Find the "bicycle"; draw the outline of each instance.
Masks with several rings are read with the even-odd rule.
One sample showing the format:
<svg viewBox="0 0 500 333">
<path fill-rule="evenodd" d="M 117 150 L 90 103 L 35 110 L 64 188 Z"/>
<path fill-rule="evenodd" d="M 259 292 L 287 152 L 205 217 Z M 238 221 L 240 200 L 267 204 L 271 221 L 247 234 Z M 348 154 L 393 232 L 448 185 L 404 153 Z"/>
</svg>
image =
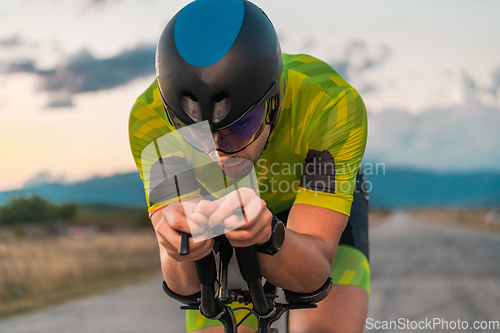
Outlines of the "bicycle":
<svg viewBox="0 0 500 333">
<path fill-rule="evenodd" d="M 316 308 L 316 304 L 325 298 L 332 288 L 332 281 L 329 277 L 322 287 L 313 293 L 300 293 L 284 290 L 287 303 L 276 303 L 276 287 L 267 282 L 262 287 L 261 278 L 261 273 L 256 251 L 254 246 L 243 248 L 234 248 L 241 276 L 247 284 L 249 290 L 227 289 L 228 277 L 228 266 L 233 254 L 233 248 L 225 236 L 221 235 L 215 238 L 214 251 L 205 257 L 195 262 L 198 280 L 200 281 L 201 291 L 193 296 L 183 296 L 173 293 L 163 281 L 163 288 L 168 296 L 184 304 L 180 308 L 184 310 L 199 310 L 207 319 L 220 321 L 223 325 L 225 333 L 237 333 L 238 328 L 245 319 L 253 313 L 258 317 L 258 329 L 255 333 L 278 333 L 277 329 L 271 329 L 271 325 L 278 320 L 288 311 L 295 309 Z M 184 234 L 179 249 L 179 253 L 189 253 L 186 234 Z M 238 302 L 247 305 L 253 303 L 253 309 L 242 307 L 233 309 L 228 305 L 234 302 Z M 237 323 L 234 312 L 243 309 L 250 311 Z M 219 252 L 219 271 L 217 277 L 214 252 Z"/>
</svg>

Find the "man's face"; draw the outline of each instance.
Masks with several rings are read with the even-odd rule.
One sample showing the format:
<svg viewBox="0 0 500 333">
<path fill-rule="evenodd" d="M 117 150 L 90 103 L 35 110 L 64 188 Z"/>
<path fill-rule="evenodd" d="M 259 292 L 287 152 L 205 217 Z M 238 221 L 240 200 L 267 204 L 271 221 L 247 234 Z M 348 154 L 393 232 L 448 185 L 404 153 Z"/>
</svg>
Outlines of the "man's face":
<svg viewBox="0 0 500 333">
<path fill-rule="evenodd" d="M 227 154 L 217 151 L 218 156 L 221 161 L 221 167 L 228 176 L 235 178 L 243 177 L 249 174 L 254 166 L 255 166 L 262 153 L 269 135 L 270 133 L 270 125 L 267 125 L 263 132 L 255 141 L 242 151 L 234 154 Z"/>
</svg>

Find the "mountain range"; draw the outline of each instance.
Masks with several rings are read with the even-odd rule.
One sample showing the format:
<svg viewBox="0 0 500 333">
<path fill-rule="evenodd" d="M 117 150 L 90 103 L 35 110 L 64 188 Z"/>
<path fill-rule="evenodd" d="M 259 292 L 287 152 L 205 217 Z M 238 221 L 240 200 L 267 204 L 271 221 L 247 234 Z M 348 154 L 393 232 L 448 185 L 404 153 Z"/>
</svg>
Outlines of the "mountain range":
<svg viewBox="0 0 500 333">
<path fill-rule="evenodd" d="M 385 208 L 394 209 L 428 207 L 500 207 L 500 172 L 442 172 L 402 168 L 387 168 L 378 173 L 367 170 L 367 182 L 366 187 L 370 192 L 370 204 L 372 208 Z M 74 202 L 78 204 L 91 204 L 95 203 L 131 207 L 146 207 L 144 192 L 141 178 L 137 172 L 133 172 L 106 177 L 95 177 L 85 181 L 74 183 L 63 183 L 59 182 L 49 183 L 42 182 L 30 183 L 22 189 L 4 192 L 0 192 L 0 205 L 4 205 L 12 198 L 23 196 L 39 195 L 55 203 Z"/>
</svg>

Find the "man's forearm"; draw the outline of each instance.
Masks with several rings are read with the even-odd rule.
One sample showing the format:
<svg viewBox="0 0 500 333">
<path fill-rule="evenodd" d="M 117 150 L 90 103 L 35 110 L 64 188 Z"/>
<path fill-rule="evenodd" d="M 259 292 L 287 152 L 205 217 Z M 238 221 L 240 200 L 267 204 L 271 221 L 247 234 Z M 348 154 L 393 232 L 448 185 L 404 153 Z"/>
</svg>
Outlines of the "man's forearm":
<svg viewBox="0 0 500 333">
<path fill-rule="evenodd" d="M 177 262 L 167 255 L 166 251 L 161 251 L 161 265 L 164 278 L 169 288 L 175 293 L 186 296 L 194 294 L 200 291 L 200 284 L 197 278 L 195 263 L 191 261 Z"/>
<path fill-rule="evenodd" d="M 263 254 L 259 254 L 259 260 L 263 276 L 272 283 L 282 288 L 298 292 L 312 292 L 320 288 L 324 283 L 330 274 L 331 262 L 334 258 L 325 245 L 323 240 L 311 235 L 298 233 L 287 228 L 286 233 L 285 241 L 281 250 L 273 256 Z"/>
</svg>

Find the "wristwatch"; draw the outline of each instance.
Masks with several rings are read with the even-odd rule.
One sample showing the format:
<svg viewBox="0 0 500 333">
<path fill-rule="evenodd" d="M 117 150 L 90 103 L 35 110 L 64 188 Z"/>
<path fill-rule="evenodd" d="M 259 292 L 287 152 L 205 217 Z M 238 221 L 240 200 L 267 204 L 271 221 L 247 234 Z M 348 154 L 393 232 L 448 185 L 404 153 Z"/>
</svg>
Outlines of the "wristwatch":
<svg viewBox="0 0 500 333">
<path fill-rule="evenodd" d="M 274 215 L 273 215 L 271 224 L 272 232 L 271 238 L 265 243 L 261 245 L 256 245 L 256 251 L 272 256 L 278 252 L 282 247 L 284 242 L 285 232 L 285 227 L 282 221 L 281 221 Z"/>
</svg>

